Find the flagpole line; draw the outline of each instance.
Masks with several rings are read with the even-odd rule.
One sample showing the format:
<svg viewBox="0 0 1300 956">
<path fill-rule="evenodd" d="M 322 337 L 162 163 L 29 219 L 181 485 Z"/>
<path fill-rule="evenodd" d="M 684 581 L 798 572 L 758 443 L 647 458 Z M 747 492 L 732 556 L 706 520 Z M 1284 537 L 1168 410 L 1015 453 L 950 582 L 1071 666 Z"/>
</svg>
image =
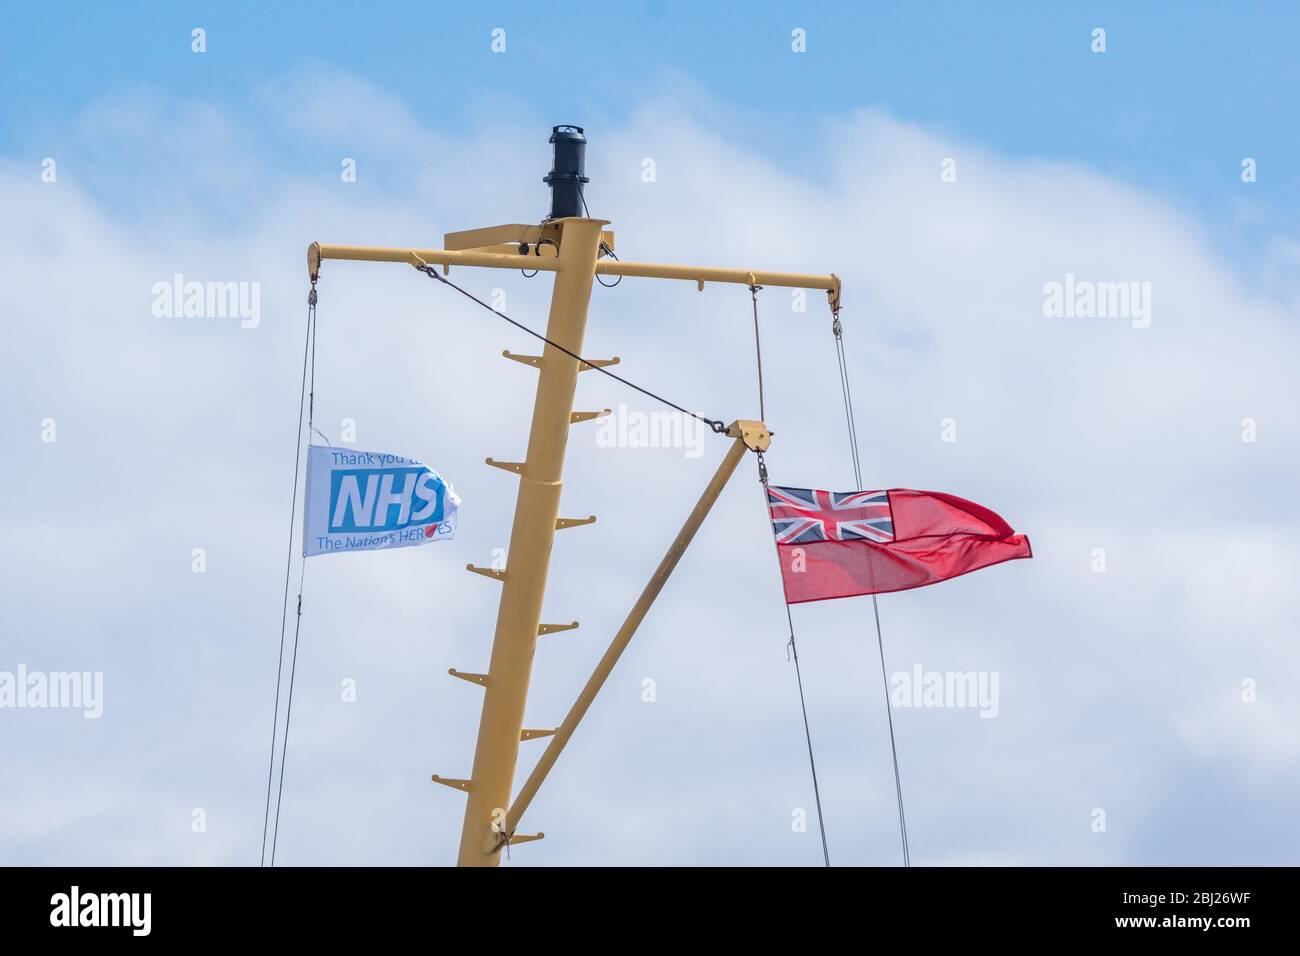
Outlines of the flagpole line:
<svg viewBox="0 0 1300 956">
<path fill-rule="evenodd" d="M 792 618 L 789 603 L 786 608 L 790 631 L 789 644 L 795 668 L 800 700 L 801 710 L 809 756 L 811 773 L 825 867 L 830 867 L 827 838 L 825 828 L 808 717 Z"/>
<path fill-rule="evenodd" d="M 890 734 L 891 752 L 893 766 L 905 868 L 910 866 L 910 849 L 906 827 L 905 814 L 895 735 L 888 693 L 888 680 L 882 638 L 877 596 L 873 593 L 872 600 L 885 697 L 885 706 Z"/>
<path fill-rule="evenodd" d="M 312 280 L 312 289 L 307 296 L 307 331 L 303 339 L 303 377 L 298 386 L 298 436 L 294 441 L 294 487 L 289 508 L 289 543 L 286 547 L 285 564 L 285 593 L 279 606 L 279 655 L 276 659 L 276 701 L 270 722 L 270 759 L 266 765 L 266 807 L 261 818 L 261 855 L 256 865 L 266 866 L 266 829 L 270 822 L 270 783 L 276 772 L 276 732 L 279 727 L 279 689 L 285 673 L 285 633 L 289 612 L 289 581 L 294 559 L 294 525 L 298 510 L 298 477 L 302 468 L 303 446 L 303 409 L 307 395 L 307 359 L 313 345 L 312 329 L 316 322 L 316 280 Z M 279 805 L 277 800 L 276 811 L 277 822 L 279 815 Z M 299 580 L 299 596 L 302 596 L 302 584 Z"/>
<path fill-rule="evenodd" d="M 825 867 L 830 867 L 828 846 L 813 747 L 799 660 L 791 609 L 789 603 L 785 602 L 789 632 L 787 647 L 794 662 L 803 723 L 810 764 L 816 810 Z M 757 454 L 760 483 L 763 489 L 764 507 L 770 509 L 770 499 L 768 493 L 768 475 L 764 457 L 761 452 Z M 774 538 L 774 545 L 780 569 L 780 550 Z"/>
<path fill-rule="evenodd" d="M 276 865 L 276 848 L 279 842 L 279 809 L 285 800 L 285 763 L 289 753 L 289 723 L 294 713 L 294 679 L 298 674 L 298 637 L 303 627 L 303 582 L 307 577 L 307 552 L 304 548 L 302 568 L 298 575 L 298 619 L 294 624 L 294 650 L 289 668 L 289 694 L 286 698 L 285 711 L 285 738 L 279 748 L 279 786 L 276 793 L 276 822 L 270 832 L 270 865 Z M 308 296 L 308 337 L 311 342 L 311 361 L 307 381 L 307 442 L 311 444 L 311 432 L 315 431 L 316 401 L 316 282 L 312 281 L 312 292 Z"/>
<path fill-rule="evenodd" d="M 877 596 L 874 592 L 871 596 L 881 669 L 885 708 L 887 716 L 904 866 L 910 868 L 910 847 L 907 832 L 904 801 L 901 785 L 901 775 L 898 761 L 896 739 L 889 696 L 888 674 L 883 647 L 883 637 Z M 832 329 L 834 335 L 856 489 L 861 491 L 863 487 L 860 459 L 860 449 L 851 392 L 851 387 L 839 310 L 834 309 Z"/>
<path fill-rule="evenodd" d="M 299 637 L 302 617 L 302 598 L 306 561 L 304 556 L 301 570 L 297 606 L 297 617 L 293 645 L 289 688 L 287 697 L 286 718 L 281 754 L 280 771 L 276 802 L 276 809 L 272 834 L 272 843 L 270 864 L 273 868 L 278 842 L 278 830 L 282 803 L 283 789 L 292 707 L 293 692 L 296 674 L 296 662 L 298 654 Z"/>
<path fill-rule="evenodd" d="M 797 684 L 808 752 L 821 842 L 825 867 L 830 867 L 828 847 L 813 748 L 793 622 L 790 604 L 785 602 L 789 632 L 788 649 L 795 665 Z M 761 341 L 757 294 L 762 288 L 751 273 L 749 285 L 752 303 L 756 358 L 758 394 L 761 420 L 766 421 L 763 371 L 762 364 Z M 757 455 L 760 482 L 764 490 L 764 507 L 770 509 L 768 494 L 768 475 L 764 456 L 760 450 Z M 780 551 L 778 546 L 776 552 L 780 568 Z"/>
<path fill-rule="evenodd" d="M 304 547 L 302 568 L 298 575 L 298 619 L 294 624 L 294 650 L 289 668 L 289 694 L 286 698 L 285 711 L 285 738 L 279 749 L 279 785 L 276 795 L 276 821 L 270 832 L 270 865 L 276 865 L 276 848 L 279 842 L 279 809 L 285 799 L 285 762 L 289 754 L 289 723 L 294 713 L 294 679 L 298 672 L 298 638 L 303 626 L 303 582 L 307 577 L 307 551 Z M 311 445 L 311 432 L 315 431 L 316 401 L 316 282 L 312 281 L 312 290 L 307 297 L 308 309 L 307 334 L 311 347 L 311 360 L 307 377 L 307 443 Z M 290 538 L 290 553 L 292 553 L 292 538 Z M 304 511 L 309 506 L 304 502 Z"/>
<path fill-rule="evenodd" d="M 759 404 L 760 408 L 760 420 L 766 422 L 762 360 L 759 326 L 758 305 L 757 294 L 763 287 L 751 282 L 750 287 L 752 302 L 755 338 Z"/>
</svg>

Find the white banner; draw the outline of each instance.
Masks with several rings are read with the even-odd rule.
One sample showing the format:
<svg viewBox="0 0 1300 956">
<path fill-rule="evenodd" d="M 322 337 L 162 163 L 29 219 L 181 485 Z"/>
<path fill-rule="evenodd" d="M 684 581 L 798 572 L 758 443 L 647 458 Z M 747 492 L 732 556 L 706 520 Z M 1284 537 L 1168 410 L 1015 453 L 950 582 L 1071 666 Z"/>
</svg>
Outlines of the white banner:
<svg viewBox="0 0 1300 956">
<path fill-rule="evenodd" d="M 413 546 L 454 537 L 459 499 L 452 488 L 439 474 L 417 460 L 396 455 L 313 445 L 309 449 L 303 533 L 304 556 L 350 551 L 362 551 Z"/>
</svg>

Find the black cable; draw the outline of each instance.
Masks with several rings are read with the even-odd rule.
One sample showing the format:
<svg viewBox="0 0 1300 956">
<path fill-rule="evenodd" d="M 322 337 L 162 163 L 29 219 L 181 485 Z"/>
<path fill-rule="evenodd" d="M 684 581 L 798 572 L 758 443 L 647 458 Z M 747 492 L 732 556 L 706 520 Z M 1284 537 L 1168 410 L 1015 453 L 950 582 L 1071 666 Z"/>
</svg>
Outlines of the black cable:
<svg viewBox="0 0 1300 956">
<path fill-rule="evenodd" d="M 553 240 L 540 237 L 534 245 L 534 254 L 539 257 L 541 256 L 540 250 L 544 243 L 555 247 L 558 255 L 558 244 Z M 532 278 L 539 274 L 540 269 L 535 269 L 530 272 L 526 269 L 519 270 L 525 278 Z M 521 245 L 521 254 L 528 255 L 528 245 L 524 241 Z"/>
<path fill-rule="evenodd" d="M 620 275 L 613 283 L 606 283 L 601 279 L 599 274 L 595 274 L 595 279 L 600 285 L 606 288 L 613 288 L 619 285 L 623 280 L 624 276 Z M 605 251 L 607 255 L 618 262 L 618 258 L 611 247 L 606 243 L 601 241 L 601 249 Z"/>
<path fill-rule="evenodd" d="M 268 779 L 261 854 L 259 866 L 265 866 L 265 852 L 274 762 L 276 732 L 278 728 L 278 714 L 287 614 L 287 602 L 293 553 L 294 532 L 301 460 L 303 417 L 308 381 L 308 362 L 309 348 L 312 344 L 315 309 L 317 296 L 314 281 L 308 300 L 307 328 L 304 343 L 304 351 L 295 455 L 295 462 L 284 590 L 282 601 L 282 616 L 270 758 L 268 768 Z"/>
<path fill-rule="evenodd" d="M 600 250 L 617 262 L 618 258 L 611 246 L 602 239 L 600 243 Z M 594 280 L 602 286 L 608 288 L 613 288 L 619 285 L 623 280 L 624 276 L 620 275 L 613 283 L 605 283 L 597 273 Z M 579 195 L 583 206 L 584 216 L 589 219 L 591 218 L 584 196 L 580 191 Z"/>
<path fill-rule="evenodd" d="M 720 420 L 715 420 L 689 410 L 604 368 L 585 359 L 576 353 L 510 317 L 437 272 L 436 267 L 426 264 L 416 265 L 418 270 L 455 290 L 522 331 L 551 346 L 586 366 L 599 372 L 673 409 L 707 424 L 716 434 L 726 434 L 726 425 Z"/>
</svg>

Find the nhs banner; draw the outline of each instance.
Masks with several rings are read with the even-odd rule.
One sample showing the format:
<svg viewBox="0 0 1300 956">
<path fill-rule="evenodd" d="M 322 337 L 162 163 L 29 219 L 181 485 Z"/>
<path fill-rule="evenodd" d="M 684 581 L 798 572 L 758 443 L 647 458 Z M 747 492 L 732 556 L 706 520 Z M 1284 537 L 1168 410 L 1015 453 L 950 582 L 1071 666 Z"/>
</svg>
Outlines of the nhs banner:
<svg viewBox="0 0 1300 956">
<path fill-rule="evenodd" d="M 443 477 L 417 460 L 389 454 L 313 445 L 309 446 L 304 525 L 304 555 L 397 548 L 453 538 L 459 498 Z"/>
</svg>

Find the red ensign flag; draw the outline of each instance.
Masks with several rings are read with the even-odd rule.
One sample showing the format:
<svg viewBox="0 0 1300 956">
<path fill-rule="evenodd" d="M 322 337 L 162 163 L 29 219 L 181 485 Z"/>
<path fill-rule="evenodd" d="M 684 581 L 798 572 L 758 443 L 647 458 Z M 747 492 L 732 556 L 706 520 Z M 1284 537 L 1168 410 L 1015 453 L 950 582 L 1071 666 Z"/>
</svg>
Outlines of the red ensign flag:
<svg viewBox="0 0 1300 956">
<path fill-rule="evenodd" d="M 903 489 L 847 493 L 769 486 L 768 497 L 788 604 L 910 589 L 931 584 L 1004 561 L 1033 556 L 1027 536 L 1016 534 L 1000 516 L 986 508 L 951 494 Z"/>
</svg>

